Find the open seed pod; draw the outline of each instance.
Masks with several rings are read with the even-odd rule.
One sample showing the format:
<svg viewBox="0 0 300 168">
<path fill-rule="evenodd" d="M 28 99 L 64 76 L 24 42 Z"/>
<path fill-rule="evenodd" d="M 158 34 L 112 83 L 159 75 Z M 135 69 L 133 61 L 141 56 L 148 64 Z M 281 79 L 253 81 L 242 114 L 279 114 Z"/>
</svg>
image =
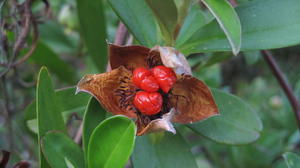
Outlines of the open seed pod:
<svg viewBox="0 0 300 168">
<path fill-rule="evenodd" d="M 116 115 L 124 115 L 136 119 L 137 131 L 137 135 L 142 135 L 147 133 L 165 130 L 175 133 L 176 132 L 172 124 L 174 122 L 184 124 L 196 122 L 218 114 L 218 110 L 211 93 L 208 87 L 200 80 L 192 76 L 191 69 L 183 54 L 170 47 L 165 47 L 157 46 L 151 49 L 141 46 L 121 46 L 109 44 L 109 59 L 111 71 L 100 74 L 93 74 L 85 75 L 79 82 L 77 86 L 77 92 L 81 91 L 88 92 L 100 102 L 106 110 Z M 172 68 L 176 74 L 177 80 L 171 89 L 166 93 L 160 90 L 158 91 L 162 96 L 163 101 L 161 109 L 156 115 L 146 115 L 142 113 L 134 106 L 133 101 L 135 95 L 140 89 L 133 84 L 132 79 L 132 74 L 135 69 L 141 67 L 150 69 L 161 65 Z"/>
</svg>

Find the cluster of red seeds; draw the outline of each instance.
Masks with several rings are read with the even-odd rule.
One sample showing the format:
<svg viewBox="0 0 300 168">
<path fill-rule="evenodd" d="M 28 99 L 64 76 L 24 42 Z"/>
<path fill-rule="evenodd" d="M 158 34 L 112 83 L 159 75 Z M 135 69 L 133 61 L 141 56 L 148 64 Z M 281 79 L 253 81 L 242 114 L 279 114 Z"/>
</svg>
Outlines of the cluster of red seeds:
<svg viewBox="0 0 300 168">
<path fill-rule="evenodd" d="M 157 66 L 149 70 L 145 68 L 137 68 L 134 70 L 132 80 L 135 85 L 143 91 L 141 91 L 137 92 L 134 98 L 134 102 L 133 102 L 136 108 L 142 113 L 146 115 L 154 115 L 160 112 L 163 103 L 163 99 L 161 95 L 158 91 L 159 91 L 160 88 L 163 92 L 168 93 L 175 83 L 176 81 L 176 75 L 173 69 L 163 66 Z"/>
</svg>

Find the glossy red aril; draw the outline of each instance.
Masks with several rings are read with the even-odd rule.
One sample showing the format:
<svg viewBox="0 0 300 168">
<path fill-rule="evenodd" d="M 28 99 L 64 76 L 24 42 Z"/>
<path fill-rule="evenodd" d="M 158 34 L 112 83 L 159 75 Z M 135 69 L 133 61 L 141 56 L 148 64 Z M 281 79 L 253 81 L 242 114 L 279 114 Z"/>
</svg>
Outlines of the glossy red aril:
<svg viewBox="0 0 300 168">
<path fill-rule="evenodd" d="M 137 92 L 134 98 L 134 100 L 133 102 L 135 106 L 142 114 L 149 115 L 154 115 L 160 112 L 161 110 L 162 105 L 163 101 L 162 96 L 157 92 L 150 92 L 141 91 Z"/>
<path fill-rule="evenodd" d="M 175 83 L 177 78 L 175 72 L 174 73 L 173 69 L 163 66 L 155 66 L 151 71 L 159 85 L 160 88 L 166 93 L 168 93 L 171 88 L 172 88 Z"/>
<path fill-rule="evenodd" d="M 133 73 L 133 75 L 132 80 L 135 85 L 143 90 L 150 92 L 154 92 L 158 90 L 159 88 L 159 86 L 151 71 L 145 68 L 136 68 Z"/>
</svg>

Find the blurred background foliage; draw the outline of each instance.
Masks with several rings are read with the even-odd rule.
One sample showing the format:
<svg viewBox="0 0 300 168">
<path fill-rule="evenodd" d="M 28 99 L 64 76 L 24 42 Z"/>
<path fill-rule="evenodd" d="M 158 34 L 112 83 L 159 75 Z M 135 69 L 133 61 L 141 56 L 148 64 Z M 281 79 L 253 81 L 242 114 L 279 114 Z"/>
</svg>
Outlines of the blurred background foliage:
<svg viewBox="0 0 300 168">
<path fill-rule="evenodd" d="M 285 95 L 264 61 L 259 51 L 241 52 L 236 58 L 231 52 L 220 52 L 200 54 L 192 54 L 187 57 L 192 67 L 195 76 L 205 81 L 210 87 L 221 88 L 238 96 L 251 105 L 262 120 L 264 128 L 260 137 L 256 142 L 247 145 L 233 146 L 217 143 L 196 134 L 185 127 L 179 127 L 190 147 L 199 167 L 204 168 L 281 168 L 286 166 L 283 162 L 282 154 L 287 151 L 299 152 L 300 138 L 293 111 Z M 98 73 L 105 70 L 97 67 L 106 63 L 106 57 L 96 60 L 93 52 L 88 53 L 80 29 L 79 20 L 84 18 L 78 18 L 77 4 L 76 0 L 56 0 L 50 2 L 51 9 L 44 11 L 45 4 L 40 1 L 33 1 L 33 14 L 40 15 L 38 23 L 39 38 L 36 49 L 28 61 L 10 69 L 4 66 L 0 66 L 0 74 L 6 72 L 5 77 L 1 76 L 0 109 L 0 149 L 12 150 L 12 158 L 8 164 L 12 165 L 21 160 L 29 161 L 33 167 L 37 167 L 38 154 L 37 143 L 34 135 L 24 125 L 24 117 L 25 107 L 35 99 L 35 86 L 38 71 L 42 65 L 46 65 L 52 75 L 56 89 L 74 86 L 83 74 Z M 300 99 L 300 80 L 299 76 L 300 68 L 300 46 L 295 46 L 274 50 L 274 55 L 294 90 L 295 95 Z M 106 41 L 114 42 L 119 20 L 107 1 L 103 1 L 105 31 L 94 29 L 95 33 L 106 33 Z M 72 111 L 66 117 L 68 130 L 74 138 L 82 116 Z M 6 17 L 15 10 L 11 1 L 4 4 L 5 0 L 2 0 L 0 4 L 1 17 Z M 1 48 L 0 62 L 4 64 L 8 62 L 10 58 L 3 54 L 3 48 Z M 13 31 L 6 31 L 8 40 L 13 41 L 15 35 Z M 99 54 L 106 54 L 106 44 L 96 44 L 104 52 Z M 128 35 L 128 44 L 132 37 Z M 93 21 L 94 14 L 89 16 Z M 241 4 L 248 0 L 240 0 Z M 134 38 L 133 43 L 138 44 Z M 12 19 L 8 22 L 16 22 Z M 207 14 L 208 18 L 212 16 Z"/>
</svg>

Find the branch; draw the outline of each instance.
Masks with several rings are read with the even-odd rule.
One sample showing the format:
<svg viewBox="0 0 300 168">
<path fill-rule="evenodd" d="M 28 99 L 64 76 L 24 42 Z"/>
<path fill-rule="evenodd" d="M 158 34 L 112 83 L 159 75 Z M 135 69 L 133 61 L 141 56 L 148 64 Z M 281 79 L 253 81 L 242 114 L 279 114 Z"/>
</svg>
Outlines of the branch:
<svg viewBox="0 0 300 168">
<path fill-rule="evenodd" d="M 279 83 L 281 87 L 284 91 L 294 111 L 298 125 L 298 126 L 300 130 L 300 104 L 299 102 L 293 93 L 293 91 L 287 80 L 284 75 L 280 68 L 276 62 L 273 56 L 270 52 L 266 50 L 262 50 L 261 53 L 262 53 L 265 60 L 272 71 L 274 75 Z"/>
</svg>

